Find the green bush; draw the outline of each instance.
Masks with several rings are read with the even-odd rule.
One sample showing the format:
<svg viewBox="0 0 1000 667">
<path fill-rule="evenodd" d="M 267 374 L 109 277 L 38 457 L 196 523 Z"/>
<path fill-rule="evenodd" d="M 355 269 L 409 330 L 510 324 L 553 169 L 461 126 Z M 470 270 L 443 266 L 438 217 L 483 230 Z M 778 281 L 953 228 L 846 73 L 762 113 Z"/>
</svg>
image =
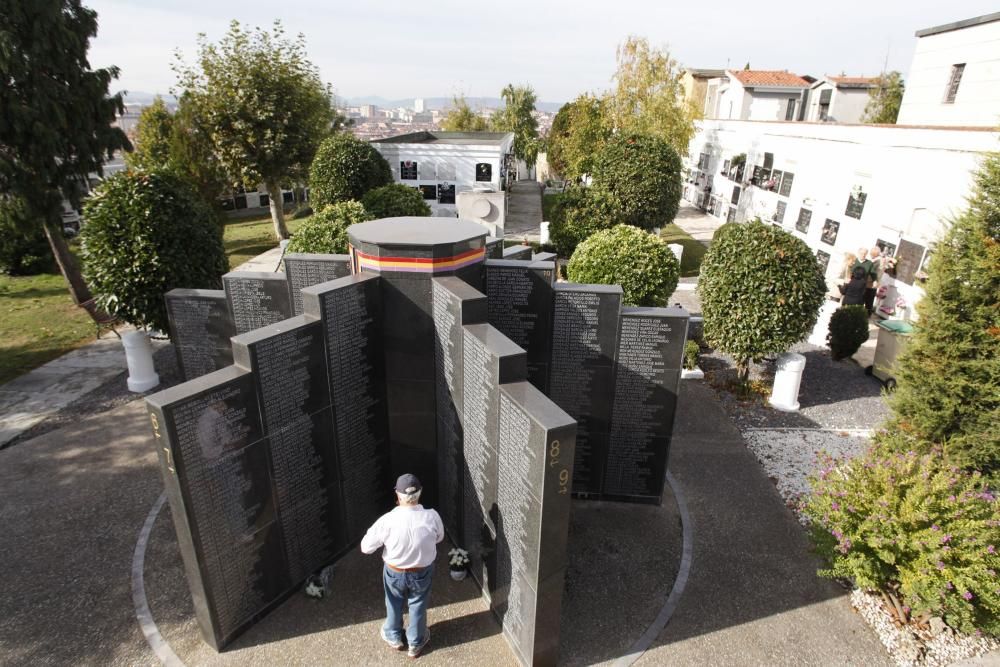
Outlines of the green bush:
<svg viewBox="0 0 1000 667">
<path fill-rule="evenodd" d="M 633 226 L 618 225 L 611 229 L 598 232 L 579 245 L 568 263 L 568 275 L 570 280 L 577 283 L 619 285 L 623 288 L 623 300 L 626 305 L 645 306 L 664 306 L 674 291 L 678 282 L 679 268 L 676 258 L 665 242 L 658 237 Z"/>
<path fill-rule="evenodd" d="M 899 385 L 890 403 L 897 417 L 897 426 L 920 436 L 925 449 L 939 443 L 950 463 L 1000 476 L 1000 364 L 1000 153 L 986 157 L 977 178 L 969 210 L 959 217 L 934 248 L 923 298 L 916 306 L 920 316 L 906 350 L 897 361 L 894 375 Z"/>
<path fill-rule="evenodd" d="M 317 212 L 327 205 L 343 201 L 358 200 L 368 191 L 392 182 L 392 173 L 389 165 L 373 146 L 346 133 L 337 133 L 324 140 L 318 149 L 309 173 L 310 203 Z"/>
<path fill-rule="evenodd" d="M 33 275 L 53 271 L 55 265 L 49 244 L 41 225 L 41 221 L 34 222 L 27 219 L 24 207 L 16 200 L 0 199 L 0 272 L 13 276 L 24 275 Z"/>
<path fill-rule="evenodd" d="M 740 223 L 732 222 L 728 222 L 723 224 L 714 231 L 712 238 L 712 243 L 719 239 L 725 234 L 729 231 L 739 226 Z"/>
<path fill-rule="evenodd" d="M 840 360 L 852 356 L 869 337 L 868 316 L 866 309 L 860 305 L 848 305 L 840 308 L 831 316 L 827 338 L 831 351 L 831 355 L 834 360 Z"/>
<path fill-rule="evenodd" d="M 148 327 L 164 332 L 168 331 L 164 294 L 173 288 L 221 288 L 221 275 L 229 269 L 222 242 L 222 233 L 215 214 L 186 181 L 168 171 L 158 170 L 149 172 L 129 171 L 117 174 L 103 181 L 85 203 L 81 250 L 85 276 L 100 306 L 107 312 L 139 326 Z"/>
<path fill-rule="evenodd" d="M 694 370 L 697 366 L 700 352 L 700 348 L 697 342 L 693 340 L 686 340 L 684 348 L 684 368 L 687 370 Z"/>
<path fill-rule="evenodd" d="M 663 140 L 657 137 L 635 134 L 620 134 L 614 136 L 596 150 L 594 157 L 593 175 L 593 187 L 606 191 L 616 200 L 624 216 L 623 222 L 647 230 L 665 226 L 673 221 L 677 213 L 682 190 L 681 161 L 677 153 Z"/>
<path fill-rule="evenodd" d="M 944 463 L 939 450 L 921 456 L 912 451 L 892 453 L 878 447 L 840 466 L 826 456 L 823 470 L 811 480 L 814 489 L 804 508 L 817 550 L 831 566 L 820 575 L 853 580 L 859 588 L 881 591 L 891 598 L 906 622 L 911 617 L 941 616 L 953 627 L 967 633 L 977 628 L 993 634 L 1000 632 L 1000 588 L 996 572 L 1000 567 L 1000 504 L 978 472 L 968 473 Z"/>
<path fill-rule="evenodd" d="M 711 244 L 702 263 L 698 287 L 704 320 L 704 337 L 709 345 L 733 357 L 744 385 L 749 378 L 750 362 L 759 362 L 765 355 L 779 353 L 803 339 L 813 328 L 826 292 L 824 277 L 812 252 L 805 242 L 778 228 L 756 221 L 733 226 Z"/>
<path fill-rule="evenodd" d="M 361 202 L 367 211 L 376 219 L 391 217 L 412 216 L 431 216 L 431 209 L 418 189 L 398 183 L 394 183 L 373 189 L 363 195 Z"/>
<path fill-rule="evenodd" d="M 349 243 L 346 229 L 351 225 L 373 219 L 372 215 L 357 201 L 346 201 L 327 206 L 304 222 L 294 234 L 287 248 L 288 252 L 323 254 L 343 254 L 348 252 Z"/>
<path fill-rule="evenodd" d="M 606 192 L 595 188 L 574 187 L 566 190 L 552 208 L 550 223 L 550 239 L 561 256 L 568 257 L 572 255 L 578 245 L 595 233 L 624 223 L 624 214 L 616 199 Z"/>
</svg>

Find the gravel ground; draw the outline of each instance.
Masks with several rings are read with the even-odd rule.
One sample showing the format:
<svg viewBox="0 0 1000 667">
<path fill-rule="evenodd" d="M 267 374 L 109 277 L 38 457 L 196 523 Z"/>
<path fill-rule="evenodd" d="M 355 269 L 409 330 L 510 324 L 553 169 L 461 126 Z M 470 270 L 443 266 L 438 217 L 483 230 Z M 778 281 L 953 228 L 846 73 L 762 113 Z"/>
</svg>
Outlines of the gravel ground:
<svg viewBox="0 0 1000 667">
<path fill-rule="evenodd" d="M 808 476 L 818 469 L 816 456 L 821 450 L 840 460 L 863 454 L 869 443 L 869 437 L 891 414 L 877 379 L 867 376 L 854 360 L 832 361 L 828 350 L 803 343 L 790 349 L 807 357 L 799 394 L 800 411 L 793 413 L 782 412 L 770 407 L 760 394 L 741 400 L 724 387 L 736 374 L 732 360 L 724 355 L 710 351 L 701 355 L 701 367 L 722 401 L 724 408 L 740 430 L 745 442 L 767 473 L 785 502 L 804 526 L 807 522 L 799 511 L 799 501 L 809 490 Z M 852 592 L 852 604 L 872 628 L 897 664 L 907 667 L 939 667 L 1000 650 L 1000 640 L 958 634 L 937 620 L 935 634 L 909 627 L 897 628 L 879 596 L 856 590 Z M 774 381 L 774 360 L 752 366 L 751 380 L 768 389 Z"/>
</svg>

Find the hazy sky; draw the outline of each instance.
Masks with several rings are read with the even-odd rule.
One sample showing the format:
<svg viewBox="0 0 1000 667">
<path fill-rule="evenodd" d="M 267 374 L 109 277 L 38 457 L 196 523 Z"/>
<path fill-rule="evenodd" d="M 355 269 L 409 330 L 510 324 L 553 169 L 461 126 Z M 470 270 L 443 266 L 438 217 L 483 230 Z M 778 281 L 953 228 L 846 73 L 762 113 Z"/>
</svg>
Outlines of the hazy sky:
<svg viewBox="0 0 1000 667">
<path fill-rule="evenodd" d="M 583 92 L 607 89 L 615 67 L 615 48 L 629 33 L 647 37 L 654 45 L 666 46 L 683 65 L 702 68 L 742 68 L 748 60 L 754 69 L 785 69 L 802 74 L 877 74 L 888 55 L 888 68 L 907 72 L 913 53 L 916 30 L 997 11 L 997 0 L 796 0 L 747 1 L 583 0 L 567 3 L 539 0 L 507 0 L 503 2 L 356 0 L 348 4 L 340 0 L 84 0 L 99 13 L 99 32 L 90 49 L 92 67 L 118 65 L 122 75 L 112 89 L 166 93 L 176 80 L 170 67 L 176 48 L 192 60 L 198 32 L 205 32 L 212 41 L 220 39 L 234 17 L 246 25 L 269 26 L 275 17 L 282 20 L 288 33 L 306 34 L 309 56 L 340 97 L 378 95 L 388 98 L 449 96 L 461 92 L 468 96 L 496 96 L 507 82 L 532 84 L 542 101 L 563 102 Z"/>
</svg>

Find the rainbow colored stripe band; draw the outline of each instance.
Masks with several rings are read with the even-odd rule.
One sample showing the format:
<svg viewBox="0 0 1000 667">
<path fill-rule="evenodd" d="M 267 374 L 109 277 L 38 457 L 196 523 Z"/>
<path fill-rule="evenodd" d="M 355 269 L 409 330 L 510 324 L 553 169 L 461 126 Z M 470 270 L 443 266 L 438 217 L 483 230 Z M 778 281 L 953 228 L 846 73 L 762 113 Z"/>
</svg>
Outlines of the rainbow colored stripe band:
<svg viewBox="0 0 1000 667">
<path fill-rule="evenodd" d="M 360 268 L 376 271 L 434 273 L 454 271 L 485 260 L 485 248 L 478 248 L 454 256 L 433 258 L 425 257 L 392 257 L 368 255 L 357 250 L 352 249 Z"/>
</svg>

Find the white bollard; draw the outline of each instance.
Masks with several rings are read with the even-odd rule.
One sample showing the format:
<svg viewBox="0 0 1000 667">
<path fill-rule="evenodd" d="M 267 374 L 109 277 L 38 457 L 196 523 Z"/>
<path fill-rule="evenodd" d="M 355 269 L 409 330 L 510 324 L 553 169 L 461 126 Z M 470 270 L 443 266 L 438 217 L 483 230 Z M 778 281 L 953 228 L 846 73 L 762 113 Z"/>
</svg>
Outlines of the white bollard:
<svg viewBox="0 0 1000 667">
<path fill-rule="evenodd" d="M 684 247 L 680 244 L 669 244 L 669 247 L 675 256 L 679 266 L 681 263 Z"/>
<path fill-rule="evenodd" d="M 549 233 L 550 223 L 548 222 L 540 222 L 539 240 L 540 244 L 546 244 L 550 242 L 550 237 Z"/>
<path fill-rule="evenodd" d="M 795 353 L 786 353 L 778 356 L 776 364 L 777 368 L 775 375 L 773 388 L 769 402 L 771 406 L 781 411 L 792 412 L 799 410 L 798 394 L 805 363 L 805 356 Z"/>
<path fill-rule="evenodd" d="M 143 393 L 158 385 L 160 381 L 158 375 L 155 371 L 152 355 L 152 349 L 149 338 L 146 332 L 142 330 L 128 331 L 122 335 L 122 340 L 125 350 L 129 376 L 127 380 L 127 385 L 129 390 L 136 393 Z"/>
</svg>

